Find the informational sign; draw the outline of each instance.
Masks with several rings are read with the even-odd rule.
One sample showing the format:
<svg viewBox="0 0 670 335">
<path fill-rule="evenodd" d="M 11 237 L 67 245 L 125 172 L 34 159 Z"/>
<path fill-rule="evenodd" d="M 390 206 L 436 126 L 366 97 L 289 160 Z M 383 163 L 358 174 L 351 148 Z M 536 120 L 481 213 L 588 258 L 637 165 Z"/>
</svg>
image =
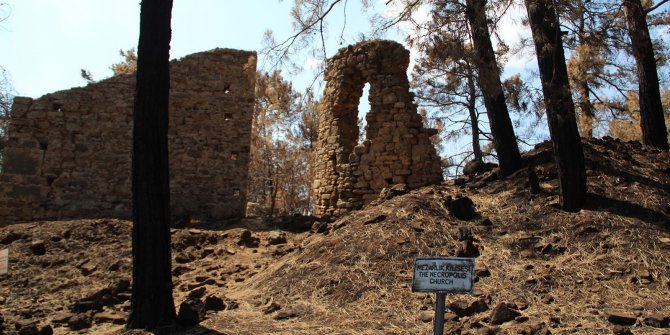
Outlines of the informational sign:
<svg viewBox="0 0 670 335">
<path fill-rule="evenodd" d="M 8 272 L 8 249 L 2 249 L 4 250 L 0 250 L 0 275 L 7 274 Z"/>
<path fill-rule="evenodd" d="M 414 271 L 412 287 L 412 291 L 419 292 L 453 293 L 468 294 L 473 294 L 474 273 L 475 263 L 474 258 L 450 257 L 416 257 L 414 264 Z"/>
</svg>

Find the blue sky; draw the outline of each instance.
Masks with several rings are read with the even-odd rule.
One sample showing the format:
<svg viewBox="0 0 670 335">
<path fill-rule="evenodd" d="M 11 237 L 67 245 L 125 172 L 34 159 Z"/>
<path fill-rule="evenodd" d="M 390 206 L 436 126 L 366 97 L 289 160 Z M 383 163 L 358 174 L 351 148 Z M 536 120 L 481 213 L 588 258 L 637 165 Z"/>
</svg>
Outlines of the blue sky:
<svg viewBox="0 0 670 335">
<path fill-rule="evenodd" d="M 0 23 L 0 44 L 3 50 L 0 54 L 0 66 L 7 70 L 18 95 L 36 97 L 52 92 L 86 85 L 80 75 L 80 68 L 91 70 L 95 80 L 111 76 L 109 65 L 120 61 L 119 49 L 128 49 L 137 45 L 139 21 L 139 0 L 2 0 L 10 12 L 9 18 Z M 278 41 L 291 35 L 292 29 L 290 14 L 293 0 L 174 0 L 172 27 L 171 58 L 179 58 L 192 53 L 212 49 L 218 47 L 260 51 L 264 32 L 269 29 L 273 30 Z M 367 20 L 358 7 L 359 1 L 350 1 L 347 35 L 352 42 L 358 32 L 368 29 Z M 308 72 L 297 79 L 296 87 L 304 86 L 310 76 Z M 329 44 L 329 57 L 337 50 L 337 44 Z M 335 20 L 331 25 L 336 28 L 340 24 Z"/>
</svg>

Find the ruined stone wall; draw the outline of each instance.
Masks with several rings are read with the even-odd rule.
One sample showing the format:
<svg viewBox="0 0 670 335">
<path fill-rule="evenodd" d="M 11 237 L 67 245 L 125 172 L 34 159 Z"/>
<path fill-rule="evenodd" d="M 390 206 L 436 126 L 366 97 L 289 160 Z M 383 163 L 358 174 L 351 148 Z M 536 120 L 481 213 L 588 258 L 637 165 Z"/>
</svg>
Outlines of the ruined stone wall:
<svg viewBox="0 0 670 335">
<path fill-rule="evenodd" d="M 38 99 L 16 98 L 12 109 L 0 180 L 0 226 L 12 222 L 28 220 L 96 217 L 114 217 L 127 218 L 131 216 L 131 162 L 132 116 L 135 80 L 134 75 L 121 75 L 84 87 L 48 94 Z M 169 139 L 172 213 L 177 217 L 186 215 L 203 219 L 219 219 L 244 216 L 251 125 L 254 102 L 256 53 L 222 48 L 191 55 L 171 63 Z"/>
<path fill-rule="evenodd" d="M 412 189 L 442 181 L 440 160 L 430 138 L 437 130 L 424 128 L 411 94 L 406 73 L 409 62 L 409 51 L 394 41 L 367 41 L 339 50 L 335 56 L 328 60 L 325 78 L 327 82 L 320 108 L 320 122 L 317 152 L 316 176 L 313 186 L 317 200 L 316 215 L 340 215 L 350 210 L 359 208 L 376 199 L 383 188 L 397 184 L 404 184 Z M 371 109 L 366 116 L 366 139 L 358 146 L 359 131 L 357 123 L 359 101 L 366 82 L 370 84 L 369 101 Z"/>
</svg>

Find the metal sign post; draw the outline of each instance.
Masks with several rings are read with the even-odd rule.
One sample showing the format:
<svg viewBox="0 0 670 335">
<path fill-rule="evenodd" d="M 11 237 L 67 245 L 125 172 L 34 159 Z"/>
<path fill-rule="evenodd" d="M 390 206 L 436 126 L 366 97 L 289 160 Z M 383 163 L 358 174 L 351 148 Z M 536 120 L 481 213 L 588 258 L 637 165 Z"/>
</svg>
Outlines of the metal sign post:
<svg viewBox="0 0 670 335">
<path fill-rule="evenodd" d="M 414 272 L 412 286 L 412 292 L 436 292 L 436 300 L 434 324 L 434 335 L 443 335 L 446 294 L 472 294 L 474 286 L 474 277 L 475 258 L 450 257 L 416 257 L 414 263 Z"/>
</svg>

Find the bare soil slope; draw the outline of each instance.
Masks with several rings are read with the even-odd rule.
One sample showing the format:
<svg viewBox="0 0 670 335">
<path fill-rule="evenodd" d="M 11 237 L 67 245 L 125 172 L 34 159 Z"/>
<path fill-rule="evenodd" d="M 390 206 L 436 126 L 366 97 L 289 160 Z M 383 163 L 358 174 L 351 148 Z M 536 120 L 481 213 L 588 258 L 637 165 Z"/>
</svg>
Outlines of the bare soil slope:
<svg viewBox="0 0 670 335">
<path fill-rule="evenodd" d="M 501 180 L 495 170 L 406 193 L 400 189 L 390 190 L 378 201 L 328 224 L 299 217 L 270 221 L 248 219 L 234 223 L 189 223 L 173 230 L 175 302 L 178 309 L 185 300 L 183 315 L 201 302 L 209 310 L 198 326 L 179 330 L 185 334 L 430 334 L 435 295 L 411 292 L 413 258 L 432 255 L 476 257 L 477 277 L 475 296 L 448 295 L 445 334 L 670 334 L 670 166 L 668 154 L 634 144 L 608 139 L 585 142 L 589 191 L 586 207 L 576 214 L 559 210 L 556 171 L 547 142 L 524 154 L 525 161 L 533 166 L 542 192 L 530 194 L 527 169 Z M 121 333 L 128 310 L 131 263 L 129 222 L 110 219 L 15 224 L 0 229 L 0 249 L 10 249 L 10 273 L 0 277 L 0 307 L 5 333 Z"/>
</svg>

